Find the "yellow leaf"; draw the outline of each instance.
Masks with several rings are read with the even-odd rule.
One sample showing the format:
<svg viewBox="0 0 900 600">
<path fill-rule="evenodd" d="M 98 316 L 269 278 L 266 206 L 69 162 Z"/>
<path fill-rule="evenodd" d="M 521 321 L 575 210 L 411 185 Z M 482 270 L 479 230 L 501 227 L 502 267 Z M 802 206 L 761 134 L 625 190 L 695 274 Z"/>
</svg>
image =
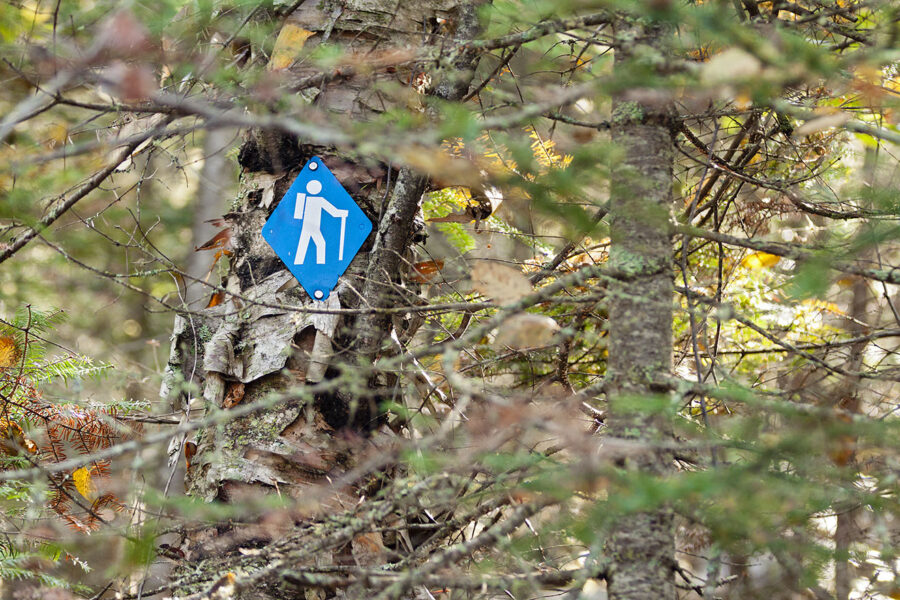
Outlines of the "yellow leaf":
<svg viewBox="0 0 900 600">
<path fill-rule="evenodd" d="M 744 257 L 741 261 L 741 266 L 751 269 L 767 268 L 775 265 L 782 259 L 779 256 L 763 252 L 754 252 Z"/>
<path fill-rule="evenodd" d="M 78 492 L 89 501 L 93 502 L 95 491 L 90 471 L 86 467 L 82 467 L 72 472 L 72 478 Z"/>
<path fill-rule="evenodd" d="M 271 70 L 279 70 L 287 68 L 296 60 L 299 54 L 308 38 L 316 33 L 304 29 L 292 23 L 286 23 L 282 28 L 276 40 L 268 67 Z"/>
<path fill-rule="evenodd" d="M 0 368 L 6 368 L 14 365 L 17 361 L 18 350 L 14 338 L 6 336 L 2 336 L 0 339 Z"/>
</svg>

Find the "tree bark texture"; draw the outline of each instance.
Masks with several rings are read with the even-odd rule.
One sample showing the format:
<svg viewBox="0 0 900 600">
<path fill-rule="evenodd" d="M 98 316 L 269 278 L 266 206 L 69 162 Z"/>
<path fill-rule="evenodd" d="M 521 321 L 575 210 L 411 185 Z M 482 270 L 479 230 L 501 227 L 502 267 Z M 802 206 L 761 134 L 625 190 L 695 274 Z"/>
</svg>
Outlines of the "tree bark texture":
<svg viewBox="0 0 900 600">
<path fill-rule="evenodd" d="M 674 145 L 665 108 L 620 97 L 614 98 L 612 140 L 625 153 L 612 178 L 610 267 L 617 280 L 609 297 L 609 358 L 608 369 L 610 409 L 609 434 L 642 443 L 646 451 L 621 461 L 619 467 L 662 477 L 673 467 L 670 453 L 658 450 L 658 443 L 670 440 L 670 428 L 663 394 L 652 383 L 670 373 L 672 357 L 673 280 L 670 208 L 672 197 Z M 675 599 L 673 576 L 674 554 L 674 530 L 672 513 L 665 508 L 625 515 L 614 524 L 607 545 L 609 597 L 613 600 Z M 660 31 L 636 28 L 629 31 L 628 50 L 616 50 L 616 69 L 627 69 L 636 51 L 658 53 L 655 46 Z M 628 495 L 629 489 L 618 489 L 615 493 Z"/>
<path fill-rule="evenodd" d="M 366 274 L 363 296 L 370 305 L 380 308 L 391 306 L 396 299 L 393 284 L 403 263 L 402 258 L 408 247 L 413 234 L 414 218 L 419 209 L 420 201 L 428 182 L 427 176 L 404 167 L 400 173 L 389 202 L 379 224 Z M 432 92 L 436 97 L 450 101 L 460 101 L 468 91 L 479 55 L 472 51 L 462 51 L 453 62 L 453 69 L 446 72 Z M 383 314 L 371 313 L 360 316 L 357 323 L 357 335 L 354 349 L 363 361 L 371 361 L 382 346 L 384 337 L 390 328 L 389 317 Z M 456 25 L 453 41 L 458 42 L 474 39 L 480 28 L 477 12 L 478 3 L 473 2 L 461 6 L 455 11 Z"/>
<path fill-rule="evenodd" d="M 423 175 L 329 147 L 315 146 L 276 131 L 249 131 L 238 157 L 243 170 L 239 195 L 224 218 L 231 228 L 230 272 L 223 284 L 230 293 L 219 306 L 178 317 L 163 392 L 175 404 L 201 406 L 209 413 L 334 377 L 340 365 L 374 361 L 391 335 L 392 320 L 381 315 L 351 316 L 303 312 L 308 307 L 331 309 L 395 305 L 403 269 L 414 236 L 421 197 L 427 182 Z M 355 393 L 378 384 L 363 376 L 334 392 L 319 394 L 313 403 L 302 399 L 200 431 L 190 442 L 197 445 L 186 476 L 187 493 L 206 501 L 234 502 L 272 492 L 304 502 L 312 487 L 336 480 L 359 464 L 362 454 L 385 443 L 375 393 Z M 263 225 L 308 158 L 319 156 L 376 226 L 372 234 L 326 301 L 316 302 L 309 298 L 261 236 Z M 378 53 L 421 49 L 422 44 L 440 45 L 477 32 L 476 2 L 456 0 L 351 0 L 343 2 L 303 2 L 286 23 L 311 33 L 303 52 L 326 40 L 364 63 Z M 418 67 L 403 62 L 396 68 L 323 80 L 308 96 L 309 101 L 351 124 L 366 119 L 392 102 L 375 89 L 378 81 L 412 81 Z M 251 542 L 239 527 L 220 527 L 190 530 L 181 545 L 190 563 L 176 577 L 208 570 L 207 585 L 229 569 L 227 558 Z M 434 93 L 452 101 L 466 92 L 477 57 L 462 54 L 452 58 L 448 76 L 434 70 Z M 353 539 L 340 560 L 372 565 L 383 542 L 378 533 L 369 533 L 363 542 Z M 354 506 L 365 492 L 333 485 L 328 498 L 316 494 L 316 510 L 336 512 Z M 247 598 L 286 598 L 277 579 L 241 592 Z M 318 74 L 308 61 L 298 59 L 289 71 L 301 80 Z M 274 540 L 271 528 L 253 526 L 254 546 Z M 316 563 L 333 564 L 332 548 L 317 553 Z M 327 598 L 322 589 L 307 591 L 305 598 Z M 453 31 L 434 31 L 437 22 L 454 24 Z M 286 516 L 279 537 L 295 524 Z M 179 593 L 196 593 L 197 587 Z M 200 390 L 192 399 L 190 389 Z"/>
</svg>

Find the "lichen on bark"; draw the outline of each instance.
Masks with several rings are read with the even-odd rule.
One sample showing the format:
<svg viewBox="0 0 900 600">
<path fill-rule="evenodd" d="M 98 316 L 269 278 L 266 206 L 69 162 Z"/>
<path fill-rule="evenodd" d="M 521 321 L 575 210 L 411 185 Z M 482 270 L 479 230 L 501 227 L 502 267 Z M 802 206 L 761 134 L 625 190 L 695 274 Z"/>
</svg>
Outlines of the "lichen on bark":
<svg viewBox="0 0 900 600">
<path fill-rule="evenodd" d="M 647 448 L 643 453 L 620 461 L 620 468 L 662 478 L 673 466 L 672 456 L 662 448 L 671 435 L 667 398 L 660 396 L 653 383 L 670 374 L 672 355 L 672 330 L 674 291 L 670 213 L 672 194 L 674 149 L 666 106 L 651 106 L 621 98 L 614 100 L 612 137 L 614 143 L 625 151 L 612 179 L 610 269 L 618 280 L 609 286 L 609 344 L 611 348 L 608 365 L 609 435 L 632 440 Z M 605 547 L 609 597 L 614 600 L 674 599 L 674 521 L 670 507 L 663 506 L 623 515 L 613 524 Z M 639 28 L 627 32 L 634 42 L 616 51 L 616 69 L 627 69 L 635 54 L 644 55 L 637 46 L 658 44 L 661 31 Z M 629 490 L 622 488 L 610 493 L 629 494 Z"/>
</svg>

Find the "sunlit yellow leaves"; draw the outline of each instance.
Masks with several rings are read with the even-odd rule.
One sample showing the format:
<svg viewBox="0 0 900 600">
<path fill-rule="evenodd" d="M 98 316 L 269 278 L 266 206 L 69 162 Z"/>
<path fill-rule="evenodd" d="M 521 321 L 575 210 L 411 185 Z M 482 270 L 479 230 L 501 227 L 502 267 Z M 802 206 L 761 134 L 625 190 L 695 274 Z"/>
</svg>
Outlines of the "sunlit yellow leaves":
<svg viewBox="0 0 900 600">
<path fill-rule="evenodd" d="M 848 314 L 839 308 L 835 303 L 816 299 L 807 299 L 802 301 L 802 305 L 818 309 L 821 311 L 828 312 L 840 316 L 845 316 Z"/>
<path fill-rule="evenodd" d="M 883 83 L 883 87 L 891 92 L 900 93 L 900 76 L 894 75 L 886 77 Z"/>
<path fill-rule="evenodd" d="M 268 66 L 269 70 L 280 70 L 288 68 L 298 57 L 306 42 L 314 33 L 291 23 L 286 23 L 282 28 L 276 40 L 274 48 Z"/>
<path fill-rule="evenodd" d="M 7 336 L 0 336 L 0 368 L 7 368 L 12 366 L 17 362 L 18 352 L 18 348 L 14 338 Z"/>
<path fill-rule="evenodd" d="M 769 268 L 779 263 L 781 259 L 779 256 L 763 252 L 753 252 L 743 258 L 740 263 L 742 267 L 752 269 Z"/>
<path fill-rule="evenodd" d="M 46 11 L 40 11 L 38 2 L 31 1 L 27 2 L 24 2 L 19 10 L 25 23 L 29 26 L 47 24 L 51 19 L 51 13 Z"/>
<path fill-rule="evenodd" d="M 96 490 L 92 478 L 90 470 L 85 467 L 81 467 L 72 473 L 72 479 L 77 491 L 85 498 L 92 502 L 96 494 Z"/>
<path fill-rule="evenodd" d="M 535 158 L 540 165 L 547 168 L 553 167 L 564 168 L 572 161 L 572 156 L 566 155 L 561 155 L 555 151 L 555 143 L 553 140 L 545 139 L 532 127 L 528 127 L 529 137 L 533 140 L 531 146 L 532 152 Z"/>
</svg>

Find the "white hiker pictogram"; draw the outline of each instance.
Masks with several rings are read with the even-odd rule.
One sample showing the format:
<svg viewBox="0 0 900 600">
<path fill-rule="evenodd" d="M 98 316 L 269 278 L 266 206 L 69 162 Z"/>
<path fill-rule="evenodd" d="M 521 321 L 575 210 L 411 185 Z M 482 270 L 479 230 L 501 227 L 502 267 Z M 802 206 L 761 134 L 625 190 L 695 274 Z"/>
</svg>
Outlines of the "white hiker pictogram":
<svg viewBox="0 0 900 600">
<path fill-rule="evenodd" d="M 317 180 L 310 180 L 306 186 L 307 194 L 299 193 L 297 195 L 294 213 L 294 218 L 303 221 L 294 264 L 303 265 L 310 240 L 314 242 L 316 250 L 316 263 L 321 265 L 326 263 L 326 242 L 321 229 L 321 220 L 322 210 L 330 215 L 341 220 L 339 245 L 338 250 L 338 261 L 343 261 L 345 230 L 348 211 L 337 208 L 321 196 L 315 195 L 320 193 L 323 185 Z"/>
<path fill-rule="evenodd" d="M 339 281 L 372 232 L 372 223 L 365 213 L 344 188 L 320 157 L 312 156 L 306 163 L 280 200 L 262 228 L 262 236 L 313 301 L 323 301 L 329 298 Z"/>
</svg>

